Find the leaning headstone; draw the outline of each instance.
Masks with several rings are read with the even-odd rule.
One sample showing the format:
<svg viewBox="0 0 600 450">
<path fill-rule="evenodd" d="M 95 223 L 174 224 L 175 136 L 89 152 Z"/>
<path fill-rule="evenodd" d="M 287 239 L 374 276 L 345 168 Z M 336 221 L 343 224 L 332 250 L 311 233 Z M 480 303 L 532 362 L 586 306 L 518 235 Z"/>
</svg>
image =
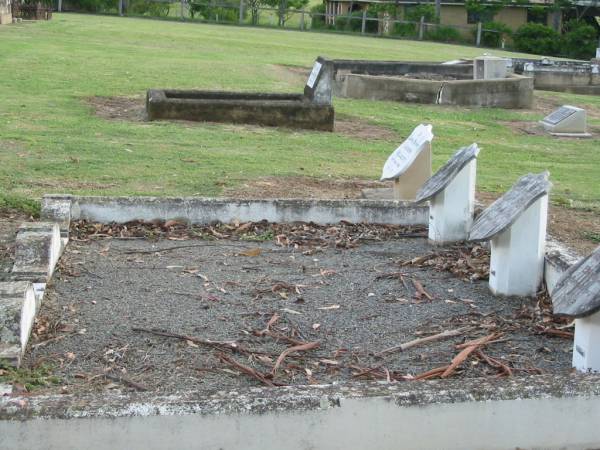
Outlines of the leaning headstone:
<svg viewBox="0 0 600 450">
<path fill-rule="evenodd" d="M 492 292 L 504 295 L 534 296 L 541 282 L 543 273 L 547 218 L 548 194 L 552 184 L 548 181 L 549 172 L 544 172 L 539 174 L 529 174 L 519 179 L 510 190 L 488 207 L 476 220 L 469 234 L 469 241 L 491 241 L 491 252 L 489 285 Z"/>
<path fill-rule="evenodd" d="M 586 372 L 591 371 L 600 371 L 600 246 L 587 257 L 582 259 L 567 270 L 558 282 L 552 292 L 553 311 L 555 315 L 573 318 L 575 319 L 575 333 L 572 363 L 577 370 Z"/>
<path fill-rule="evenodd" d="M 36 300 L 34 290 L 31 283 L 24 281 L 18 281 L 16 282 L 6 282 L 0 283 L 0 360 L 8 361 L 10 364 L 18 367 L 22 356 L 25 350 L 34 321 L 36 313 Z"/>
<path fill-rule="evenodd" d="M 417 192 L 420 188 L 431 176 L 431 142 L 433 138 L 432 126 L 421 124 L 415 128 L 411 134 L 389 157 L 384 165 L 381 178 L 381 182 L 391 180 L 394 182 L 393 189 L 395 200 L 411 201 L 415 200 Z"/>
<path fill-rule="evenodd" d="M 304 90 L 304 96 L 311 101 L 317 104 L 332 105 L 333 63 L 319 56 L 315 62 L 307 80 Z"/>
<path fill-rule="evenodd" d="M 591 135 L 587 134 L 586 112 L 584 109 L 568 105 L 564 105 L 557 109 L 547 116 L 540 122 L 543 127 L 553 135 L 560 136 L 586 137 Z"/>
<path fill-rule="evenodd" d="M 26 223 L 20 226 L 16 237 L 15 246 L 15 260 L 12 272 L 12 278 L 15 280 L 23 280 L 43 284 L 48 282 L 52 275 L 56 264 L 60 256 L 62 247 L 59 224 L 51 222 L 40 222 L 36 223 Z"/>
<path fill-rule="evenodd" d="M 491 56 L 483 56 L 474 59 L 473 75 L 475 80 L 481 80 L 502 79 L 507 77 L 507 71 L 508 61 L 506 58 L 502 58 Z"/>
<path fill-rule="evenodd" d="M 462 148 L 455 153 L 442 168 L 437 171 L 422 187 L 417 194 L 416 203 L 430 200 L 429 227 L 429 241 L 439 244 L 466 240 L 473 221 L 475 194 L 476 168 L 476 159 L 479 153 L 479 147 L 475 143 L 470 146 Z"/>
</svg>

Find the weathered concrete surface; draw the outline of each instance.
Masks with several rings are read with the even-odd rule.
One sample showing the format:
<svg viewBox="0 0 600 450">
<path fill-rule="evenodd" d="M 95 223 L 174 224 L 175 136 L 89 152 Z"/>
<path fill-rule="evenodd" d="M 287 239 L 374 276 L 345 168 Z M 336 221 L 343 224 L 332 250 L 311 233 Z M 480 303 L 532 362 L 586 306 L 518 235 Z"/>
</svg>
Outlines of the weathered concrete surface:
<svg viewBox="0 0 600 450">
<path fill-rule="evenodd" d="M 600 95 L 600 66 L 597 64 L 579 61 L 558 61 L 546 59 L 540 60 L 513 59 L 515 73 L 523 74 L 534 78 L 534 89 L 563 92 L 568 92 L 587 95 Z"/>
<path fill-rule="evenodd" d="M 53 222 L 58 223 L 63 242 L 66 245 L 65 239 L 68 239 L 71 216 L 71 195 L 65 195 L 61 197 L 59 196 L 54 196 L 50 202 L 44 197 L 41 202 L 41 218 L 49 222 Z"/>
<path fill-rule="evenodd" d="M 333 131 L 334 121 L 334 108 L 329 104 L 320 104 L 311 101 L 301 94 L 273 94 L 206 91 L 158 90 L 149 90 L 147 94 L 146 109 L 149 121 L 162 119 L 255 124 L 259 125 L 309 129 L 324 131 Z"/>
<path fill-rule="evenodd" d="M 23 280 L 30 281 L 34 283 L 46 283 L 51 277 L 55 266 L 60 256 L 62 245 L 59 224 L 51 222 L 38 222 L 36 223 L 26 223 L 21 226 L 18 231 L 15 245 L 15 260 L 12 272 L 12 278 L 16 280 Z"/>
<path fill-rule="evenodd" d="M 544 274 L 545 283 L 549 293 L 551 294 L 558 281 L 562 275 L 569 267 L 577 262 L 582 256 L 548 235 L 546 242 L 546 248 Z"/>
<path fill-rule="evenodd" d="M 0 359 L 6 360 L 11 364 L 19 367 L 21 358 L 26 347 L 36 314 L 36 300 L 33 286 L 30 282 L 21 281 L 19 282 L 6 282 L 0 283 Z"/>
<path fill-rule="evenodd" d="M 323 224 L 337 223 L 342 220 L 357 223 L 361 222 L 406 225 L 419 225 L 426 224 L 428 215 L 427 207 L 396 201 L 344 200 L 271 199 L 263 200 L 241 200 L 221 198 L 216 199 L 193 197 L 164 198 L 152 197 L 80 197 L 72 196 L 71 215 L 74 220 L 85 219 L 101 222 L 126 222 L 134 220 L 158 220 L 181 219 L 194 224 L 206 224 L 215 222 L 250 221 L 288 222 L 301 221 Z M 45 196 L 45 201 L 52 201 L 53 196 Z M 58 196 L 59 201 L 63 201 L 64 196 Z"/>
<path fill-rule="evenodd" d="M 530 108 L 533 101 L 533 78 L 514 75 L 506 79 L 486 80 L 453 80 L 441 81 L 405 78 L 385 76 L 357 75 L 351 74 L 345 77 L 345 85 L 342 91 L 346 97 L 374 100 L 400 101 L 414 103 L 487 107 L 516 108 Z"/>
<path fill-rule="evenodd" d="M 0 399 L 0 434 L 6 447 L 13 449 L 145 448 L 150 449 L 281 449 L 360 449 L 376 447 L 380 449 L 458 449 L 471 448 L 504 449 L 524 448 L 573 449 L 594 448 L 600 445 L 600 434 L 592 424 L 600 420 L 600 377 L 592 375 L 540 376 L 492 381 L 478 379 L 457 383 L 450 380 L 392 384 L 374 383 L 268 389 L 260 388 L 236 392 L 223 392 L 207 397 L 190 392 L 164 397 L 144 394 L 92 396 L 18 397 Z"/>
</svg>

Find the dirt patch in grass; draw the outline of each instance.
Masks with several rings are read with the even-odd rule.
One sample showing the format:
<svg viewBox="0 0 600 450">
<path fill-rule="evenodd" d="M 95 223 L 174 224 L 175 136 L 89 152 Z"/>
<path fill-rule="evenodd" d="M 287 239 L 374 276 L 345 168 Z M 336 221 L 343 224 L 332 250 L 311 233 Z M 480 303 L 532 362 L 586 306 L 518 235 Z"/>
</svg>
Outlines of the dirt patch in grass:
<svg viewBox="0 0 600 450">
<path fill-rule="evenodd" d="M 395 132 L 387 128 L 378 125 L 372 124 L 357 118 L 345 116 L 335 120 L 334 133 L 357 139 L 368 140 L 399 141 L 400 139 L 399 135 Z"/>
<path fill-rule="evenodd" d="M 105 119 L 112 120 L 121 120 L 139 122 L 145 120 L 145 110 L 144 99 L 140 97 L 106 97 L 94 96 L 85 98 L 85 102 L 93 108 L 96 115 Z"/>
<path fill-rule="evenodd" d="M 361 192 L 362 188 L 386 187 L 387 184 L 374 181 L 321 179 L 297 176 L 287 177 L 278 177 L 272 176 L 250 180 L 238 186 L 226 188 L 223 193 L 226 197 L 241 198 L 312 198 L 317 199 L 340 198 L 354 199 L 361 198 Z"/>
<path fill-rule="evenodd" d="M 296 85 L 304 86 L 307 80 L 311 70 L 311 68 L 297 66 L 287 65 L 273 64 L 269 66 L 277 78 L 293 86 L 298 86 Z"/>
</svg>

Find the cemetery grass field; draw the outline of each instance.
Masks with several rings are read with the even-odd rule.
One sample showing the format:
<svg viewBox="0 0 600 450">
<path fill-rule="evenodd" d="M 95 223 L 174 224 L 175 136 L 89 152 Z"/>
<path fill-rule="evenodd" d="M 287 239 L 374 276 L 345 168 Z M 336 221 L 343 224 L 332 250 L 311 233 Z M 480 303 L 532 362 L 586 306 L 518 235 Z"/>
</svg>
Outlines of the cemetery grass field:
<svg viewBox="0 0 600 450">
<path fill-rule="evenodd" d="M 600 210 L 600 97 L 550 93 L 537 93 L 538 108 L 528 111 L 456 108 L 335 99 L 336 116 L 357 127 L 372 126 L 368 136 L 213 124 L 147 122 L 137 119 L 99 117 L 91 103 L 99 97 L 128 97 L 141 107 L 147 88 L 189 88 L 253 91 L 301 92 L 304 81 L 292 68 L 309 68 L 317 55 L 339 58 L 437 61 L 481 55 L 481 49 L 430 43 L 323 34 L 56 13 L 52 21 L 0 27 L 0 205 L 26 208 L 45 193 L 70 193 L 104 195 L 197 195 L 214 196 L 256 178 L 302 176 L 324 179 L 377 179 L 386 157 L 416 125 L 424 121 L 434 124 L 434 165 L 436 169 L 458 148 L 476 141 L 482 149 L 479 160 L 478 190 L 501 194 L 522 174 L 549 169 L 554 187 L 552 198 L 555 204 Z M 587 108 L 594 139 L 583 140 L 557 139 L 527 131 L 528 121 L 537 121 L 556 104 L 572 104 Z"/>
</svg>

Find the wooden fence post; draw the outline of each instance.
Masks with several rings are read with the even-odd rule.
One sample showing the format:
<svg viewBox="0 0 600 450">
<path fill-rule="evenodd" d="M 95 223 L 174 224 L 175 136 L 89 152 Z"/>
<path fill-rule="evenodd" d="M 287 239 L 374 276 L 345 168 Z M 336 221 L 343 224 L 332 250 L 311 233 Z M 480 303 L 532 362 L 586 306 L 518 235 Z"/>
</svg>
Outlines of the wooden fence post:
<svg viewBox="0 0 600 450">
<path fill-rule="evenodd" d="M 419 40 L 423 40 L 424 32 L 424 25 L 425 17 L 423 16 L 421 16 L 419 26 L 419 31 L 418 38 Z"/>
<path fill-rule="evenodd" d="M 119 0 L 119 16 L 123 16 L 123 0 Z"/>
<path fill-rule="evenodd" d="M 244 16 L 244 0 L 240 0 L 239 7 L 239 24 L 243 24 Z"/>
<path fill-rule="evenodd" d="M 367 11 L 368 10 L 364 9 L 362 15 L 361 34 L 365 34 L 366 30 L 366 23 Z"/>
<path fill-rule="evenodd" d="M 303 8 L 301 9 L 300 26 L 300 30 L 303 31 L 304 31 L 305 27 L 305 9 Z"/>
<path fill-rule="evenodd" d="M 57 10 L 58 12 L 62 12 L 62 0 L 58 0 L 58 5 Z"/>
<path fill-rule="evenodd" d="M 482 26 L 482 22 L 480 20 L 477 25 L 476 44 L 476 45 L 478 48 L 481 44 Z"/>
<path fill-rule="evenodd" d="M 186 0 L 181 0 L 180 3 L 180 18 L 183 22 L 184 18 L 184 1 Z"/>
</svg>

